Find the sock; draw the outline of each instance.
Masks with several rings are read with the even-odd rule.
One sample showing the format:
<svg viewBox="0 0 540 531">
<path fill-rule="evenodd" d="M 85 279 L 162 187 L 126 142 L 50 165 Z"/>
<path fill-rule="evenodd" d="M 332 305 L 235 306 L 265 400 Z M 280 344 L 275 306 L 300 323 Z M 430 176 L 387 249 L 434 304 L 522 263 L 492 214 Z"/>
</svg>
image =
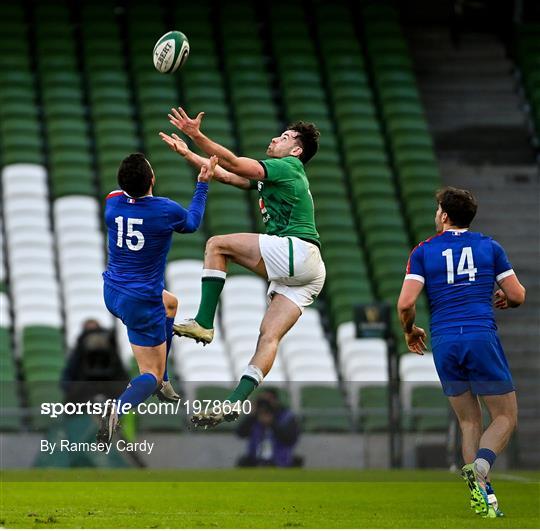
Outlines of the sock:
<svg viewBox="0 0 540 531">
<path fill-rule="evenodd" d="M 237 386 L 231 394 L 225 399 L 231 402 L 242 401 L 246 400 L 248 397 L 255 389 L 263 379 L 262 371 L 257 367 L 253 365 L 249 365 L 240 380 Z"/>
<path fill-rule="evenodd" d="M 485 478 L 488 474 L 490 469 L 493 465 L 496 458 L 496 454 L 491 450 L 487 448 L 480 448 L 476 454 L 476 458 L 474 462 L 478 471 Z"/>
<path fill-rule="evenodd" d="M 150 397 L 157 387 L 157 381 L 154 375 L 149 373 L 144 373 L 131 380 L 126 389 L 122 394 L 117 401 L 117 405 L 122 410 L 125 404 L 130 404 L 131 406 L 130 413 L 139 404 L 143 402 L 149 397 Z M 120 417 L 122 412 L 121 410 L 118 416 Z"/>
<path fill-rule="evenodd" d="M 167 317 L 166 320 L 166 360 L 165 369 L 163 377 L 163 381 L 167 381 L 169 380 L 168 376 L 167 365 L 169 354 L 172 342 L 173 332 L 174 317 Z"/>
<path fill-rule="evenodd" d="M 486 492 L 488 495 L 495 494 L 494 491 L 493 486 L 492 488 L 491 482 L 486 482 Z"/>
<path fill-rule="evenodd" d="M 226 277 L 226 272 L 218 270 L 204 269 L 202 276 L 202 294 L 199 309 L 195 319 L 203 328 L 212 329 L 215 315 L 220 295 L 224 285 Z"/>
</svg>

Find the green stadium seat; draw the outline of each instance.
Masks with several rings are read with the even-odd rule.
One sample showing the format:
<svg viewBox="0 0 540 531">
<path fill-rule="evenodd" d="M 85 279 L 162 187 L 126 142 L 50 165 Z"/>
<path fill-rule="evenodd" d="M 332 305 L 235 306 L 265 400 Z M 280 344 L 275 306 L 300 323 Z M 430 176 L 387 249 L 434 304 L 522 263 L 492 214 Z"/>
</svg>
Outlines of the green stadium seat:
<svg viewBox="0 0 540 531">
<path fill-rule="evenodd" d="M 446 398 L 439 387 L 418 385 L 412 389 L 411 400 L 411 415 L 409 427 L 410 430 L 419 432 L 442 431 L 446 431 L 448 427 L 449 409 L 448 402 Z"/>
<path fill-rule="evenodd" d="M 300 390 L 300 401 L 303 421 L 302 422 L 303 429 L 308 432 L 325 431 L 331 431 L 342 432 L 351 430 L 351 419 L 342 394 L 340 390 L 336 387 L 332 387 L 319 385 L 303 386 Z"/>
<path fill-rule="evenodd" d="M 360 388 L 358 396 L 358 427 L 361 431 L 368 432 L 373 432 L 388 431 L 390 422 L 388 410 L 388 386 L 378 385 L 376 386 L 371 386 Z"/>
</svg>

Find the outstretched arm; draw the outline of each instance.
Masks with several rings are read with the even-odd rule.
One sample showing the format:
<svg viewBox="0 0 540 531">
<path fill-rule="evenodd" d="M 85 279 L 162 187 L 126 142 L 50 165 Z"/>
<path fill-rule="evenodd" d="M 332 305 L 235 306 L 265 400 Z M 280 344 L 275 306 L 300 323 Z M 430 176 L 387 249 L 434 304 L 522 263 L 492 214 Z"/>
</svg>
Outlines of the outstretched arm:
<svg viewBox="0 0 540 531">
<path fill-rule="evenodd" d="M 175 134 L 174 133 L 170 136 L 162 132 L 158 133 L 162 139 L 170 148 L 188 161 L 195 168 L 200 169 L 209 159 L 200 156 L 189 149 L 186 143 Z M 242 177 L 226 170 L 217 164 L 214 173 L 214 180 L 246 190 L 251 188 L 251 183 L 249 179 Z"/>
<path fill-rule="evenodd" d="M 265 177 L 265 170 L 257 160 L 244 157 L 239 157 L 229 150 L 204 135 L 200 130 L 200 126 L 204 112 L 199 113 L 195 119 L 190 119 L 183 109 L 179 106 L 178 110 L 173 108 L 168 116 L 171 123 L 192 139 L 198 147 L 208 155 L 216 155 L 219 161 L 219 165 L 225 169 L 241 177 L 253 180 L 263 180 Z"/>
</svg>

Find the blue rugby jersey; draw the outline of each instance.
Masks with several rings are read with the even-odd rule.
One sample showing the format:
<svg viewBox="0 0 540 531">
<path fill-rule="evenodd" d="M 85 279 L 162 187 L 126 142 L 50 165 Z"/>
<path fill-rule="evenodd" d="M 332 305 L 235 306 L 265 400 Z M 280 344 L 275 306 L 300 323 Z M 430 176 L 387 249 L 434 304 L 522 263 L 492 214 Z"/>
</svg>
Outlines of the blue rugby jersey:
<svg viewBox="0 0 540 531">
<path fill-rule="evenodd" d="M 161 300 L 164 287 L 164 274 L 167 255 L 171 245 L 172 232 L 191 233 L 196 231 L 200 225 L 205 209 L 208 187 L 208 183 L 198 183 L 188 210 L 170 199 L 162 197 L 146 196 L 139 198 L 131 198 L 122 190 L 111 192 L 106 198 L 105 218 L 108 234 L 108 262 L 107 269 L 103 274 L 104 281 L 113 288 L 141 300 Z"/>
<path fill-rule="evenodd" d="M 496 330 L 492 301 L 494 283 L 514 273 L 503 248 L 493 239 L 482 234 L 461 229 L 442 232 L 422 242 L 414 248 L 410 255 L 406 270 L 406 279 L 417 280 L 425 284 L 431 312 L 431 333 L 435 334 L 451 327 L 468 325 L 492 329 Z"/>
</svg>

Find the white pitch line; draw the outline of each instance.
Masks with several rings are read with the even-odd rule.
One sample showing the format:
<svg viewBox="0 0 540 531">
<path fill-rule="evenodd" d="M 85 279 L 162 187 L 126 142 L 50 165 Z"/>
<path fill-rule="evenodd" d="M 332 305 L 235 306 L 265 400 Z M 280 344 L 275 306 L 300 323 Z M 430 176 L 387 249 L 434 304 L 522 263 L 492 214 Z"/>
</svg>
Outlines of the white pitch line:
<svg viewBox="0 0 540 531">
<path fill-rule="evenodd" d="M 537 483 L 538 481 L 533 479 L 521 476 L 516 475 L 497 472 L 492 475 L 496 478 L 511 481 L 526 483 Z"/>
</svg>

